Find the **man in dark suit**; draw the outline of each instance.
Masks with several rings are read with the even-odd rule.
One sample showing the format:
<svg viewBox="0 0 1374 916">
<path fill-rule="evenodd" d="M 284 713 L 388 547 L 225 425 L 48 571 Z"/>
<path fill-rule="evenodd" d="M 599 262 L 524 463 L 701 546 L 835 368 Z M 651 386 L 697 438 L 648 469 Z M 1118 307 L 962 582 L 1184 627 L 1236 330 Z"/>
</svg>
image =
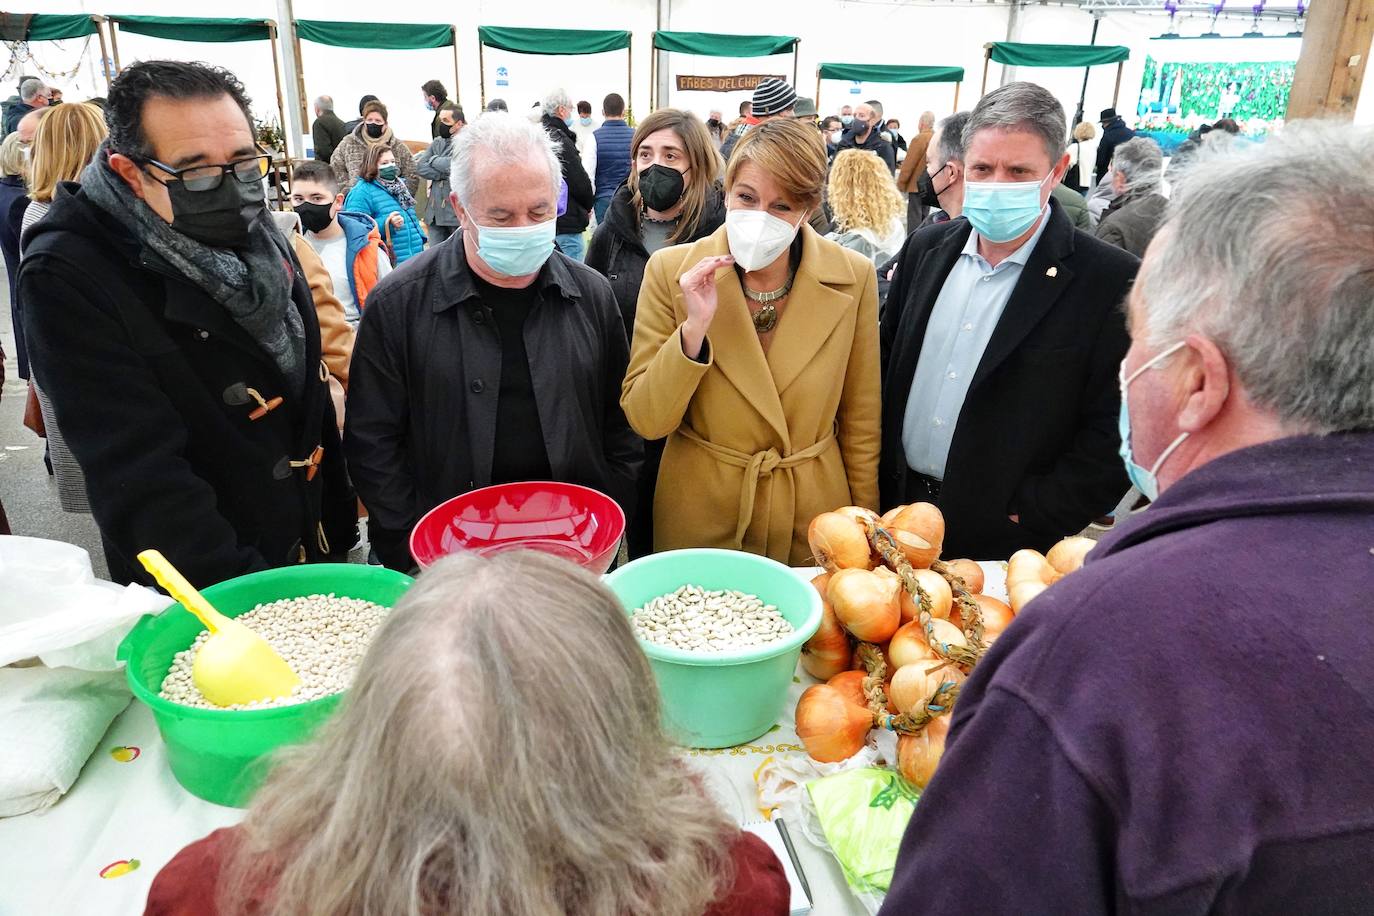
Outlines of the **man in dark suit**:
<svg viewBox="0 0 1374 916">
<path fill-rule="evenodd" d="M 1100 121 L 1103 133 L 1097 149 L 1093 179 L 1094 186 L 1104 177 L 1108 175 L 1116 147 L 1136 137 L 1135 131 L 1126 126 L 1124 119 L 1118 115 L 1114 107 L 1101 110 Z"/>
<path fill-rule="evenodd" d="M 1111 509 L 1130 487 L 1119 455 L 1117 369 L 1129 345 L 1121 304 L 1140 262 L 1133 256 L 1075 229 L 1050 195 L 1068 167 L 1065 112 L 1050 92 L 1030 83 L 1012 83 L 983 97 L 965 125 L 963 217 L 914 232 L 904 247 L 881 321 L 883 376 L 883 442 L 880 483 L 883 508 L 919 500 L 937 503 L 948 519 L 944 555 L 1003 559 L 1022 547 L 1044 549 Z"/>
</svg>

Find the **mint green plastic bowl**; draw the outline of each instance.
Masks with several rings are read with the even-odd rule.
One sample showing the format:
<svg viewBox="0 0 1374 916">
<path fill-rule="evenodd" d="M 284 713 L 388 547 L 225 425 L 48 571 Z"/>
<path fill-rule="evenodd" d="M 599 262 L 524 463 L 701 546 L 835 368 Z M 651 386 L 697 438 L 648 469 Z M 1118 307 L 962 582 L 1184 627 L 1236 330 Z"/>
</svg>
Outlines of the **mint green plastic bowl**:
<svg viewBox="0 0 1374 916">
<path fill-rule="evenodd" d="M 174 777 L 191 794 L 217 804 L 244 808 L 266 773 L 268 755 L 283 745 L 303 742 L 335 711 L 342 693 L 287 707 L 246 711 L 198 709 L 164 700 L 157 694 L 176 653 L 189 647 L 204 626 L 178 603 L 160 614 L 144 616 L 119 646 L 116 657 L 127 662 L 126 678 L 134 695 L 150 708 L 167 748 L 168 761 Z M 245 575 L 201 590 L 206 599 L 227 617 L 236 617 L 265 602 L 328 593 L 393 606 L 414 580 L 404 574 L 380 567 L 349 564 L 317 564 L 288 567 Z"/>
<path fill-rule="evenodd" d="M 673 740 L 692 748 L 719 748 L 736 746 L 762 736 L 778 721 L 784 710 L 802 645 L 818 630 L 823 608 L 817 591 L 790 568 L 770 559 L 736 551 L 713 549 L 685 549 L 644 556 L 609 574 L 605 580 L 630 613 L 657 597 L 689 584 L 711 590 L 730 589 L 752 594 L 775 607 L 796 629 L 787 639 L 765 647 L 715 654 L 684 651 L 640 641 L 657 680 L 662 700 L 664 725 Z"/>
</svg>

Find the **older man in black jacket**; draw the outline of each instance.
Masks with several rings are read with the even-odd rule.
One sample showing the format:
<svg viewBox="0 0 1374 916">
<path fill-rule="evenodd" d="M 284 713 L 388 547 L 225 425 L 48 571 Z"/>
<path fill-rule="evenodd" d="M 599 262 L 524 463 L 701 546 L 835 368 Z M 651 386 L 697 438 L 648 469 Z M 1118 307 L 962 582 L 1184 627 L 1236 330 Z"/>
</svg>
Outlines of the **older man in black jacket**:
<svg viewBox="0 0 1374 916">
<path fill-rule="evenodd" d="M 542 129 L 522 116 L 488 112 L 459 134 L 453 151 L 452 202 L 462 227 L 459 235 L 413 259 L 378 285 L 370 295 L 352 360 L 345 437 L 350 473 L 369 512 L 370 538 L 383 564 L 403 570 L 412 567 L 406 538 L 419 517 L 443 500 L 472 489 L 505 482 L 550 479 L 590 486 L 611 495 L 630 515 L 643 445 L 620 411 L 619 392 L 628 362 L 628 341 L 611 288 L 600 274 L 554 250 L 559 165 L 553 144 Z"/>
<path fill-rule="evenodd" d="M 292 250 L 268 219 L 261 184 L 269 163 L 256 146 L 243 87 L 231 73 L 201 64 L 147 60 L 125 69 L 111 87 L 107 113 L 112 135 L 77 184 L 62 186 L 48 215 L 29 231 L 19 279 L 34 372 L 51 399 L 58 423 L 85 474 L 92 510 L 101 532 L 112 579 L 150 582 L 135 558 L 142 549 L 158 548 L 199 587 L 249 572 L 307 561 L 342 558 L 357 538 L 356 502 L 345 473 L 311 290 Z"/>
<path fill-rule="evenodd" d="M 575 135 L 567 123 L 574 111 L 573 104 L 565 89 L 555 89 L 542 102 L 541 123 L 556 144 L 561 167 L 561 176 L 567 187 L 566 211 L 557 218 L 556 245 L 563 254 L 578 261 L 584 260 L 586 245 L 583 235 L 590 222 L 590 214 L 595 203 L 594 188 L 582 162 Z"/>
<path fill-rule="evenodd" d="M 1129 345 L 1121 304 L 1140 262 L 1134 257 L 1075 229 L 1050 195 L 1067 168 L 1065 115 L 1055 97 L 1037 85 L 1014 82 L 983 97 L 965 126 L 963 218 L 918 230 L 903 249 L 881 322 L 883 366 L 883 444 L 880 477 L 883 507 L 919 500 L 938 503 L 947 518 L 946 555 L 1002 559 L 1021 547 L 1045 548 L 1109 510 L 1130 487 L 1119 456 L 1117 368 Z"/>
</svg>

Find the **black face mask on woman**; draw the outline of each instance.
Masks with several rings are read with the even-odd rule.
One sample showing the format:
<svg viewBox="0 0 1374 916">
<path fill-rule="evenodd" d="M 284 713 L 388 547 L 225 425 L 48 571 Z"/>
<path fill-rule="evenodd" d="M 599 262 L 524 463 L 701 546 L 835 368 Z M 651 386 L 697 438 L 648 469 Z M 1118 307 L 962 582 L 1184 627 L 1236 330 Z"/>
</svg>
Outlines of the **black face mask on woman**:
<svg viewBox="0 0 1374 916">
<path fill-rule="evenodd" d="M 668 210 L 677 204 L 685 192 L 685 184 L 683 174 L 672 168 L 659 164 L 654 164 L 639 173 L 638 180 L 639 191 L 644 204 L 650 209 L 661 212 Z"/>
<path fill-rule="evenodd" d="M 372 123 L 368 123 L 366 126 L 366 131 L 369 137 L 373 139 L 380 139 L 385 131 L 384 125 Z"/>
</svg>

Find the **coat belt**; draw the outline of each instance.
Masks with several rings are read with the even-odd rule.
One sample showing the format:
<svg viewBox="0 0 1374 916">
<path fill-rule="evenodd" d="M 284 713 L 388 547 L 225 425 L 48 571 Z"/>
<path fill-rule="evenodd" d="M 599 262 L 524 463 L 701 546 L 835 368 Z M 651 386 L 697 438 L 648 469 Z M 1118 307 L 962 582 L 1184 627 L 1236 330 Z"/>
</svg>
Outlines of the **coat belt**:
<svg viewBox="0 0 1374 916">
<path fill-rule="evenodd" d="M 773 448 L 751 454 L 712 442 L 701 437 L 684 424 L 676 431 L 689 441 L 694 443 L 723 464 L 745 470 L 739 498 L 739 515 L 734 542 L 734 549 L 743 549 L 743 540 L 753 517 L 757 489 L 761 477 L 771 474 L 774 470 L 795 468 L 822 455 L 837 440 L 833 428 L 829 435 L 803 450 L 784 456 Z"/>
</svg>

